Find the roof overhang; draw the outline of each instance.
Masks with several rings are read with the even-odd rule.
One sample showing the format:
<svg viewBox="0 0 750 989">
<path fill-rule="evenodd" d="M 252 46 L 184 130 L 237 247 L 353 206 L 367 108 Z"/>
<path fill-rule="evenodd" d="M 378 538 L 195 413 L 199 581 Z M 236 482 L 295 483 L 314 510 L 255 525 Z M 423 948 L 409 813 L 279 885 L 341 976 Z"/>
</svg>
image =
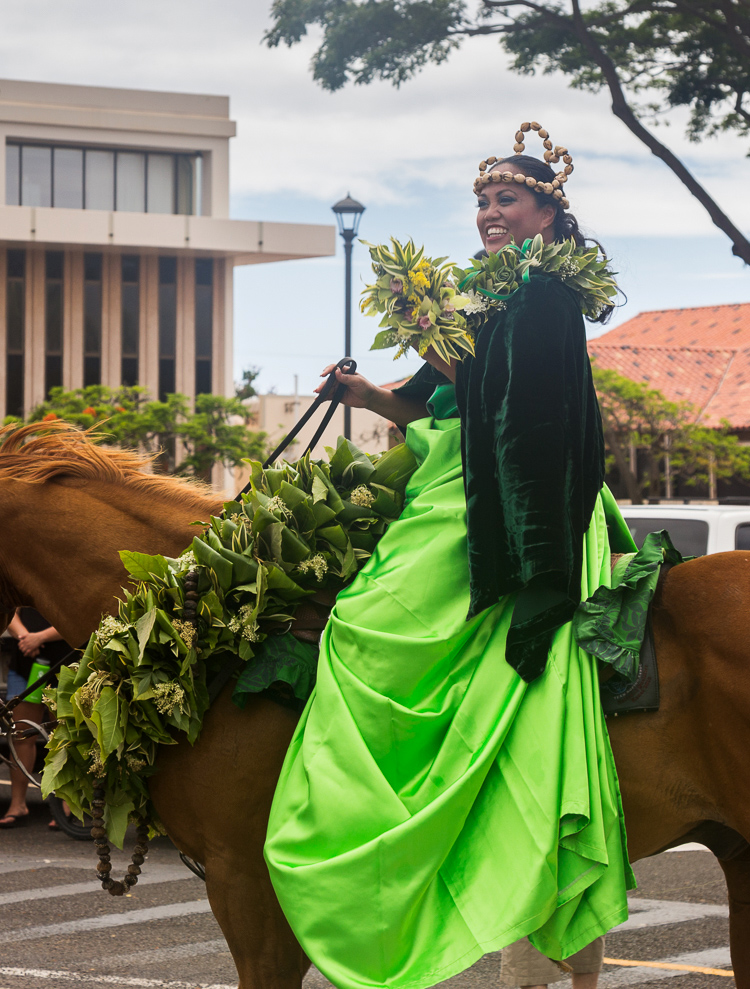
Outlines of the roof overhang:
<svg viewBox="0 0 750 989">
<path fill-rule="evenodd" d="M 224 219 L 214 217 L 153 214 L 23 206 L 0 206 L 0 243 L 18 247 L 40 245 L 53 249 L 113 250 L 123 252 L 186 254 L 227 258 L 234 266 L 335 255 L 336 228 L 332 225 L 296 224 Z"/>
</svg>

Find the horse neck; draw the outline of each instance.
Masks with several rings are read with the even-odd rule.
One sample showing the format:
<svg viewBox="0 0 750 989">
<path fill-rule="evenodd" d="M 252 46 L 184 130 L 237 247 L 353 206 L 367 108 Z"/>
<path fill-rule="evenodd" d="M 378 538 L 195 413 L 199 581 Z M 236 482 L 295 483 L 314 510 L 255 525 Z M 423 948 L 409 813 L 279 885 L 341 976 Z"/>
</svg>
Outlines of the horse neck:
<svg viewBox="0 0 750 989">
<path fill-rule="evenodd" d="M 0 517 L 3 521 L 3 538 L 0 547 L 0 569 L 6 582 L 15 592 L 15 603 L 36 607 L 71 645 L 81 645 L 96 628 L 103 612 L 116 612 L 118 595 L 129 579 L 118 554 L 121 549 L 176 557 L 187 547 L 196 531 L 189 524 L 219 512 L 220 502 L 184 490 L 167 493 L 97 481 L 80 482 L 68 481 L 35 484 L 3 479 L 0 483 Z"/>
</svg>

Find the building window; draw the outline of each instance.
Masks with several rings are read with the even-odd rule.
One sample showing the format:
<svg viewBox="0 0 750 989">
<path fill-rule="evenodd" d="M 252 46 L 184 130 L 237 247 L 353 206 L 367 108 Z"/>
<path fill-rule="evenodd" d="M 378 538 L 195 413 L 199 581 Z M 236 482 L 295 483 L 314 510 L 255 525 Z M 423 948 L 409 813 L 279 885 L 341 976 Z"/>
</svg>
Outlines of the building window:
<svg viewBox="0 0 750 989">
<path fill-rule="evenodd" d="M 198 202 L 201 156 L 194 154 L 155 153 L 109 149 L 96 149 L 15 143 L 6 145 L 6 205 L 44 206 L 190 215 L 200 211 Z"/>
<path fill-rule="evenodd" d="M 50 389 L 62 386 L 63 338 L 63 251 L 45 251 L 45 395 L 49 396 Z"/>
<path fill-rule="evenodd" d="M 195 260 L 195 353 L 196 357 L 195 376 L 195 395 L 212 392 L 213 315 L 213 281 L 214 263 L 212 258 Z"/>
<path fill-rule="evenodd" d="M 168 394 L 174 394 L 175 390 L 176 343 L 177 267 L 176 257 L 159 257 L 158 323 L 159 329 L 159 401 L 165 401 Z"/>
<path fill-rule="evenodd" d="M 138 384 L 139 362 L 140 312 L 139 259 L 138 255 L 123 255 L 121 261 L 121 379 L 123 386 L 133 387 Z"/>
<path fill-rule="evenodd" d="M 84 258 L 84 373 L 83 381 L 84 387 L 101 384 L 102 306 L 103 302 L 102 285 L 102 253 L 85 253 Z"/>
<path fill-rule="evenodd" d="M 25 280 L 26 252 L 22 250 L 7 250 L 6 289 L 6 415 L 22 416 L 24 411 L 24 359 L 25 327 Z"/>
<path fill-rule="evenodd" d="M 85 153 L 85 208 L 90 209 L 110 211 L 114 210 L 115 186 L 115 155 L 113 151 L 92 150 Z"/>
<path fill-rule="evenodd" d="M 21 169 L 20 173 L 21 205 L 44 207 L 52 206 L 52 155 L 51 148 L 30 145 L 21 147 Z"/>
</svg>

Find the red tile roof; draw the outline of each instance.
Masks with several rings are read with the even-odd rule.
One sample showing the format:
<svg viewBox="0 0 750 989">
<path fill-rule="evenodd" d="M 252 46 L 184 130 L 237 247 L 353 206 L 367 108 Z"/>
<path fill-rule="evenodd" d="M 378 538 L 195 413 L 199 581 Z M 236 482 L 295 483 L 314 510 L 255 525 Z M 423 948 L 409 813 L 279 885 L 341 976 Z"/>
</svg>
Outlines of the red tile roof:
<svg viewBox="0 0 750 989">
<path fill-rule="evenodd" d="M 670 347 L 706 347 L 740 349 L 750 346 L 750 302 L 738 304 L 643 312 L 614 329 L 598 337 L 596 341 L 610 345 L 638 345 Z"/>
<path fill-rule="evenodd" d="M 589 342 L 588 351 L 600 367 L 613 369 L 631 379 L 645 382 L 665 395 L 669 400 L 690 402 L 696 408 L 697 418 L 703 425 L 716 427 L 725 419 L 736 429 L 750 427 L 750 303 L 642 313 L 618 327 Z"/>
</svg>

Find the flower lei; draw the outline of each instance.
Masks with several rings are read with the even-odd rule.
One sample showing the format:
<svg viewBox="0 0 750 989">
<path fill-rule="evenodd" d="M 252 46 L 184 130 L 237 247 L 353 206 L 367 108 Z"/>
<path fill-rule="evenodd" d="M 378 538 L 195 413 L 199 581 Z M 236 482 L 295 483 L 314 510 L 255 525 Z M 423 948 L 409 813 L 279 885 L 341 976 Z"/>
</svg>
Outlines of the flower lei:
<svg viewBox="0 0 750 989">
<path fill-rule="evenodd" d="M 464 269 L 445 263 L 445 258 L 430 259 L 410 241 L 404 246 L 392 238 L 391 247 L 369 245 L 376 281 L 363 291 L 362 311 L 369 315 L 384 314 L 371 349 L 398 348 L 394 360 L 414 346 L 422 356 L 431 345 L 445 361 L 474 353 L 473 340 L 493 311 L 503 309 L 511 295 L 536 272 L 556 276 L 576 292 L 582 313 L 590 319 L 597 319 L 606 307 L 611 305 L 618 291 L 614 273 L 597 246 L 579 248 L 573 239 L 546 244 L 539 234 L 519 247 L 512 242 L 495 254 L 472 260 L 469 268 Z"/>
<path fill-rule="evenodd" d="M 136 588 L 120 600 L 118 617 L 104 616 L 78 664 L 61 668 L 57 688 L 48 690 L 45 699 L 60 721 L 50 738 L 43 780 L 43 794 L 57 792 L 80 818 L 92 806 L 94 778 L 105 779 L 106 804 L 104 818 L 110 840 L 121 848 L 129 818 L 138 817 L 152 821 L 152 834 L 160 827 L 148 794 L 147 778 L 154 773 L 158 746 L 175 743 L 175 732 L 185 733 L 191 745 L 197 740 L 209 702 L 207 681 L 236 656 L 251 662 L 271 623 L 291 620 L 297 603 L 322 589 L 338 592 L 364 564 L 387 527 L 401 512 L 405 487 L 417 464 L 405 444 L 373 457 L 342 438 L 327 462 L 308 458 L 267 470 L 251 462 L 251 491 L 238 501 L 227 502 L 221 515 L 199 524 L 205 528 L 178 559 L 125 552 L 120 556 Z M 185 621 L 185 576 L 198 571 L 197 622 Z"/>
</svg>

